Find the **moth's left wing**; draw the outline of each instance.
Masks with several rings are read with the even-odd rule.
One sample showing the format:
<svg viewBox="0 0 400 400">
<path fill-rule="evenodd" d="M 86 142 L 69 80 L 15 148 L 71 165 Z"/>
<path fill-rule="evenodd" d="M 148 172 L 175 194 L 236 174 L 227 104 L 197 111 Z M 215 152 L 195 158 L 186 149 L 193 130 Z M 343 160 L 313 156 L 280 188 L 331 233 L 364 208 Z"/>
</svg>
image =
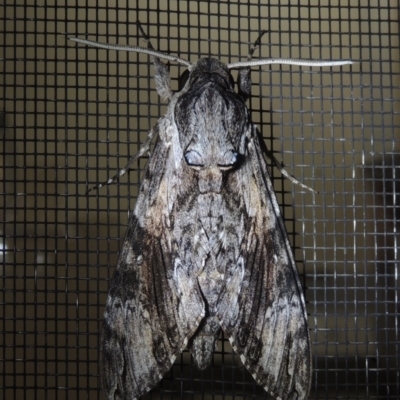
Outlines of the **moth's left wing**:
<svg viewBox="0 0 400 400">
<path fill-rule="evenodd" d="M 232 269 L 218 307 L 217 316 L 234 349 L 256 381 L 277 399 L 292 400 L 307 399 L 311 380 L 311 357 L 305 305 L 299 278 L 279 208 L 257 138 L 253 129 L 254 136 L 248 142 L 246 160 L 237 173 L 239 181 L 237 187 L 241 188 L 243 209 L 241 213 L 245 215 L 246 233 L 242 241 L 238 261 Z"/>
<path fill-rule="evenodd" d="M 176 170 L 170 146 L 160 139 L 156 146 L 143 182 L 134 212 L 131 216 L 127 232 L 117 266 L 112 279 L 106 306 L 100 347 L 102 384 L 107 400 L 134 400 L 154 387 L 171 367 L 177 354 L 186 346 L 189 338 L 193 335 L 204 315 L 204 304 L 199 289 L 176 261 L 170 246 L 175 242 L 168 227 L 168 203 L 176 192 L 167 186 L 173 183 Z"/>
</svg>

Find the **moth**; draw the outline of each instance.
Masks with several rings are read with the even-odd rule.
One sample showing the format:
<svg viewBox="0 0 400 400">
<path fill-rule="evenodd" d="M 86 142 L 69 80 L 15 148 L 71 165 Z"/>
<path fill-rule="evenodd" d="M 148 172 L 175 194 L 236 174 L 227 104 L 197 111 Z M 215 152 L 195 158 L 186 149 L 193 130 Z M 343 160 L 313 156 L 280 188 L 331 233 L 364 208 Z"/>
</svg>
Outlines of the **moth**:
<svg viewBox="0 0 400 400">
<path fill-rule="evenodd" d="M 154 57 L 156 89 L 161 97 L 169 99 L 168 111 L 150 131 L 149 138 L 140 151 L 117 176 L 124 174 L 135 160 L 149 150 L 151 137 L 158 136 L 128 228 L 116 269 L 112 278 L 105 310 L 100 349 L 102 387 L 108 400 L 134 400 L 151 390 L 171 367 L 178 353 L 188 348 L 196 365 L 203 370 L 210 365 L 221 329 L 257 383 L 276 399 L 307 399 L 310 390 L 312 366 L 306 309 L 301 284 L 278 204 L 263 155 L 263 145 L 245 103 L 249 96 L 251 87 L 250 67 L 274 63 L 319 66 L 350 65 L 351 61 L 323 61 L 270 59 L 252 60 L 252 55 L 260 42 L 261 34 L 251 49 L 247 61 L 227 65 L 213 58 L 200 59 L 194 63 L 155 50 L 139 25 L 149 47 L 117 46 L 73 38 L 77 42 L 103 48 L 147 53 Z M 177 93 L 172 92 L 168 68 L 159 58 L 175 61 L 187 66 L 182 87 Z M 230 69 L 239 69 L 236 92 Z M 113 183 L 114 177 L 105 183 Z"/>
</svg>

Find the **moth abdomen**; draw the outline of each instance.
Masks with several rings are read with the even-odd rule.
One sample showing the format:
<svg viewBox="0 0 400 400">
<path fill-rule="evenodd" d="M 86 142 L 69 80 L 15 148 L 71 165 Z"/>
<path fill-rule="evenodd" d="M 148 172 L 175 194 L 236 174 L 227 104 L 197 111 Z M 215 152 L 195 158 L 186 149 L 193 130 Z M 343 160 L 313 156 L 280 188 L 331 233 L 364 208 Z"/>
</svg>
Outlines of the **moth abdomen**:
<svg viewBox="0 0 400 400">
<path fill-rule="evenodd" d="M 201 370 L 208 368 L 212 362 L 214 351 L 216 350 L 217 344 L 221 329 L 218 320 L 214 316 L 209 316 L 204 318 L 197 331 L 188 344 L 188 348 L 192 355 L 196 366 Z"/>
</svg>

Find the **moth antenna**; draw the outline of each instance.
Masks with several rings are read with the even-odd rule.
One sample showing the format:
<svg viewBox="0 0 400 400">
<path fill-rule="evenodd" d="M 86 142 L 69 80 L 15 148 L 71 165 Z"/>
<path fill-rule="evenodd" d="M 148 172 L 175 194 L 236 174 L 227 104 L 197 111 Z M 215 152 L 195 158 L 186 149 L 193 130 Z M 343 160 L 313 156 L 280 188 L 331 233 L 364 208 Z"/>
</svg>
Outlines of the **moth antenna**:
<svg viewBox="0 0 400 400">
<path fill-rule="evenodd" d="M 295 65 L 299 66 L 322 67 L 333 66 L 350 65 L 354 63 L 353 61 L 349 60 L 322 60 L 300 59 L 271 58 L 266 58 L 252 61 L 252 57 L 256 49 L 260 46 L 262 38 L 267 31 L 263 30 L 259 35 L 255 42 L 251 45 L 249 54 L 247 57 L 247 61 L 231 63 L 227 65 L 227 69 L 250 67 L 273 64 Z"/>
<path fill-rule="evenodd" d="M 131 167 L 134 162 L 142 157 L 146 153 L 150 151 L 150 145 L 152 140 L 154 136 L 154 129 L 151 129 L 145 142 L 138 152 L 134 156 L 129 159 L 127 164 L 123 168 L 119 170 L 117 174 L 110 178 L 106 181 L 90 188 L 86 191 L 86 195 L 93 191 L 99 189 L 104 186 L 110 185 L 117 181 L 120 177 L 126 174 L 126 173 Z"/>
<path fill-rule="evenodd" d="M 148 49 L 137 46 L 125 45 L 110 44 L 92 41 L 90 40 L 77 38 L 73 37 L 69 37 L 69 40 L 79 43 L 94 47 L 110 50 L 124 51 L 131 52 L 143 53 L 147 54 L 164 59 L 176 62 L 184 65 L 188 67 L 188 68 L 192 66 L 192 63 L 181 58 L 157 51 L 151 48 Z"/>
<path fill-rule="evenodd" d="M 354 64 L 354 62 L 350 60 L 322 60 L 300 59 L 272 58 L 265 58 L 262 59 L 251 61 L 238 62 L 227 64 L 227 68 L 229 69 L 258 66 L 274 64 L 291 65 L 303 66 L 316 67 L 323 67 L 349 65 Z"/>
</svg>

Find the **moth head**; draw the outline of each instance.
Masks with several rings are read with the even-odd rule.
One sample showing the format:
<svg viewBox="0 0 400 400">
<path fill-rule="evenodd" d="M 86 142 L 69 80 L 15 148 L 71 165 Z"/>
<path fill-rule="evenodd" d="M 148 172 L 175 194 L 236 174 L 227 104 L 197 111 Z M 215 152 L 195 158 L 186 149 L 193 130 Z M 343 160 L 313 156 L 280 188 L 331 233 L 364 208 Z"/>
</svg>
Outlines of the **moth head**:
<svg viewBox="0 0 400 400">
<path fill-rule="evenodd" d="M 224 63 L 212 58 L 205 58 L 197 61 L 182 76 L 182 88 L 176 96 L 171 108 L 177 129 L 180 144 L 187 165 L 191 168 L 197 170 L 210 169 L 217 170 L 221 172 L 235 169 L 241 159 L 240 155 L 244 153 L 243 139 L 248 128 L 250 119 L 248 111 L 243 101 L 234 90 L 234 81 L 230 71 Z"/>
<path fill-rule="evenodd" d="M 212 83 L 231 91 L 234 89 L 234 80 L 229 70 L 225 64 L 216 59 L 210 58 L 202 58 L 190 66 L 179 78 L 179 92 L 186 91 L 190 88 L 200 87 L 207 83 Z"/>
</svg>

